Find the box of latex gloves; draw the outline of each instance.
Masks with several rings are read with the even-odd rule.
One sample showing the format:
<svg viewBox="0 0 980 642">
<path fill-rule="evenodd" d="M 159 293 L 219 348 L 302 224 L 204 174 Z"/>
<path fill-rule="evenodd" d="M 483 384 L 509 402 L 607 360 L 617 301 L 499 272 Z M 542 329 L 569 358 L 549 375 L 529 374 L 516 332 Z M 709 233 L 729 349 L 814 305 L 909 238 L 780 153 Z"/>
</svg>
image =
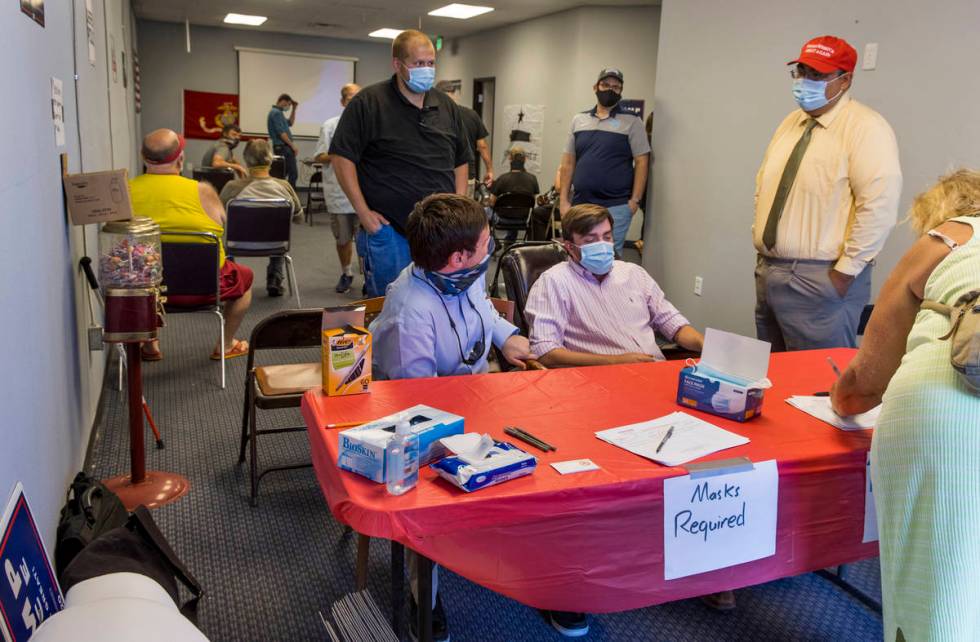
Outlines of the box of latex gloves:
<svg viewBox="0 0 980 642">
<path fill-rule="evenodd" d="M 419 437 L 419 466 L 424 465 L 447 455 L 445 447 L 439 442 L 441 438 L 464 433 L 464 417 L 423 405 L 417 405 L 395 414 L 358 426 L 341 431 L 338 436 L 339 442 L 338 467 L 364 476 L 376 482 L 385 483 L 385 452 L 388 442 L 394 437 L 397 422 L 408 421 L 411 426 L 411 432 Z"/>
<path fill-rule="evenodd" d="M 773 384 L 766 378 L 768 367 L 771 345 L 767 342 L 708 328 L 700 361 L 696 363 L 690 360 L 687 366 L 680 371 L 677 397 L 678 404 L 737 421 L 744 422 L 760 414 L 765 390 Z"/>
<path fill-rule="evenodd" d="M 431 469 L 441 477 L 465 491 L 470 492 L 533 473 L 538 459 L 510 443 L 496 441 L 487 434 L 468 433 L 442 439 L 444 446 L 454 453 L 430 465 Z"/>
</svg>

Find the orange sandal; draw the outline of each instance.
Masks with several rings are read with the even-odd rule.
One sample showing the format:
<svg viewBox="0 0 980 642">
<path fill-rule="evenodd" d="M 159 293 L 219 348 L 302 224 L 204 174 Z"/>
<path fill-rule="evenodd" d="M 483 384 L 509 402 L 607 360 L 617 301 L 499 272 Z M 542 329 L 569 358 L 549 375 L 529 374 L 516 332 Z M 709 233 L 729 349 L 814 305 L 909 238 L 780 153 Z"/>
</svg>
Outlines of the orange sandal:
<svg viewBox="0 0 980 642">
<path fill-rule="evenodd" d="M 231 349 L 225 352 L 224 357 L 226 359 L 247 355 L 250 347 L 246 340 L 237 340 L 236 338 Z M 210 356 L 210 360 L 221 360 L 222 356 L 218 352 L 213 352 Z"/>
<path fill-rule="evenodd" d="M 141 360 L 145 362 L 152 362 L 159 361 L 163 359 L 163 353 L 159 350 L 155 351 L 146 349 L 148 344 L 144 344 L 141 348 Z"/>
</svg>

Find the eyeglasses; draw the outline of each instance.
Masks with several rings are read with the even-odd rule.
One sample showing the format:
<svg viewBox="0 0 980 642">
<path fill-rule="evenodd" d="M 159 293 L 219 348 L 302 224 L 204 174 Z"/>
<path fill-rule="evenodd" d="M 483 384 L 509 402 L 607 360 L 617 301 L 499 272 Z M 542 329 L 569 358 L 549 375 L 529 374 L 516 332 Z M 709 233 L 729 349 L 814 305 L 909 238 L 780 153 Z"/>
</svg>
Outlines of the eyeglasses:
<svg viewBox="0 0 980 642">
<path fill-rule="evenodd" d="M 837 71 L 823 74 L 809 67 L 800 65 L 795 68 L 790 70 L 790 74 L 793 79 L 805 79 L 818 81 L 831 80 L 838 78 L 844 75 L 844 71 Z"/>
<path fill-rule="evenodd" d="M 612 84 L 605 81 L 600 81 L 598 84 L 600 90 L 611 90 L 617 93 L 622 93 L 623 85 L 619 84 Z"/>
</svg>

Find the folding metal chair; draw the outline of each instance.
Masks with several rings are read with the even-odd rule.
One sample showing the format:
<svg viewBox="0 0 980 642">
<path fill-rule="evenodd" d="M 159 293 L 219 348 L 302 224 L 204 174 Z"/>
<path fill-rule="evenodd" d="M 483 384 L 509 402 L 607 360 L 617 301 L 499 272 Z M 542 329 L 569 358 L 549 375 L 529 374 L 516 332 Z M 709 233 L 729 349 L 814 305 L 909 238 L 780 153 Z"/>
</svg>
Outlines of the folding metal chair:
<svg viewBox="0 0 980 642">
<path fill-rule="evenodd" d="M 534 195 L 514 192 L 506 192 L 497 197 L 493 207 L 492 226 L 492 233 L 495 239 L 501 242 L 500 254 L 506 252 L 509 247 L 519 240 L 526 241 L 529 237 L 530 232 L 531 214 L 535 205 Z M 497 234 L 499 232 L 514 232 L 515 239 L 500 238 Z M 523 238 L 517 238 L 517 234 L 523 232 Z"/>
<path fill-rule="evenodd" d="M 171 314 L 204 311 L 211 311 L 218 317 L 220 342 L 221 347 L 225 344 L 224 327 L 225 327 L 220 295 L 220 242 L 215 234 L 208 232 L 165 230 L 162 235 L 161 252 L 163 268 L 163 284 L 166 288 L 166 296 L 214 296 L 213 302 L 196 306 L 181 306 L 165 305 L 166 311 Z M 221 389 L 226 388 L 226 376 L 224 350 L 222 350 L 221 365 Z M 174 238 L 184 239 L 175 242 Z"/>
<path fill-rule="evenodd" d="M 245 392 L 241 431 L 239 463 L 244 463 L 246 446 L 250 446 L 250 504 L 256 506 L 260 479 L 269 472 L 310 467 L 310 463 L 274 467 L 259 471 L 257 437 L 261 435 L 305 431 L 305 426 L 296 426 L 258 429 L 256 425 L 256 410 L 299 408 L 304 391 L 322 386 L 320 354 L 323 309 L 312 309 L 283 311 L 265 318 L 256 325 L 250 336 L 246 369 Z M 316 347 L 314 362 L 279 365 L 256 365 L 256 353 L 261 350 L 306 349 L 312 353 Z"/>
<path fill-rule="evenodd" d="M 253 257 L 283 257 L 286 263 L 288 285 L 296 300 L 296 308 L 301 307 L 300 295 L 290 254 L 291 220 L 293 212 L 293 202 L 283 199 L 234 199 L 227 204 L 226 241 L 226 250 L 229 255 Z"/>
<path fill-rule="evenodd" d="M 316 169 L 311 176 L 309 181 L 305 211 L 306 220 L 310 226 L 314 225 L 313 215 L 315 211 L 314 205 L 317 211 L 321 208 L 326 212 L 326 207 L 323 192 L 323 175 L 321 169 Z"/>
</svg>

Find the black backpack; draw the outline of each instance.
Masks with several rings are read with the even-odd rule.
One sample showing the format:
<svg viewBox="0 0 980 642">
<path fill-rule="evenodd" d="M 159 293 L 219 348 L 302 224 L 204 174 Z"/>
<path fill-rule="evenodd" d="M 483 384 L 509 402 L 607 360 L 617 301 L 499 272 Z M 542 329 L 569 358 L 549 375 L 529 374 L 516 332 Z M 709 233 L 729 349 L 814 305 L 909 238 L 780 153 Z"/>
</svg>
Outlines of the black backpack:
<svg viewBox="0 0 980 642">
<path fill-rule="evenodd" d="M 83 472 L 79 472 L 69 487 L 65 504 L 61 511 L 56 537 L 55 556 L 56 573 L 60 580 L 68 565 L 80 551 L 101 534 L 126 524 L 130 514 L 117 496 L 99 481 Z"/>
</svg>

